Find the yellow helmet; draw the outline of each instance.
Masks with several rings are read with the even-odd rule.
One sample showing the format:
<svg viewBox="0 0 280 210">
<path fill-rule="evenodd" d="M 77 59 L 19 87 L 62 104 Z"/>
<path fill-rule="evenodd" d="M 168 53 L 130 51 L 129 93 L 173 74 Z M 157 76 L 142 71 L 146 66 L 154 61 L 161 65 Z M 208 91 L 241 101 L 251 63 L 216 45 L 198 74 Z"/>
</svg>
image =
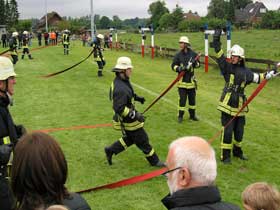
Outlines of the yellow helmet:
<svg viewBox="0 0 280 210">
<path fill-rule="evenodd" d="M 189 42 L 189 38 L 186 36 L 181 36 L 179 40 L 179 43 L 183 43 L 190 44 Z"/>
<path fill-rule="evenodd" d="M 123 70 L 130 69 L 128 68 L 133 68 L 131 61 L 132 60 L 128 57 L 119 57 L 115 66 L 112 71 L 115 72 L 119 72 Z"/>
<path fill-rule="evenodd" d="M 10 59 L 6 57 L 0 56 L 0 80 L 6 80 L 10 77 L 12 76 L 16 76 L 16 73 L 14 72 L 14 68 L 12 63 Z"/>
<path fill-rule="evenodd" d="M 28 34 L 28 31 L 24 31 L 23 34 L 26 35 Z"/>
</svg>

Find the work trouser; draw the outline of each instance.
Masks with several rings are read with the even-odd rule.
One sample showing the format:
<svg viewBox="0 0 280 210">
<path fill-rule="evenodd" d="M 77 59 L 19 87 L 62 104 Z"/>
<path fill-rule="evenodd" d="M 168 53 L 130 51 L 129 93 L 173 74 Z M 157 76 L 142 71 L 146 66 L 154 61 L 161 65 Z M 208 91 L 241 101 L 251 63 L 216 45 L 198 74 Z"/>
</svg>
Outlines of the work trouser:
<svg viewBox="0 0 280 210">
<path fill-rule="evenodd" d="M 64 50 L 64 55 L 68 55 L 69 53 L 69 44 L 63 44 Z"/>
<path fill-rule="evenodd" d="M 144 129 L 145 128 L 140 128 L 134 131 L 129 131 L 125 130 L 126 135 L 122 137 L 111 145 L 109 148 L 112 152 L 116 155 L 121 152 L 128 148 L 130 146 L 134 144 L 146 155 L 146 158 L 151 165 L 155 165 L 158 163 L 159 159 L 157 155 L 151 145 L 150 145 L 148 136 Z"/>
<path fill-rule="evenodd" d="M 222 152 L 221 159 L 223 160 L 229 157 L 233 146 L 232 141 L 232 134 L 234 134 L 234 150 L 239 151 L 237 152 L 242 153 L 241 146 L 241 145 L 243 138 L 245 122 L 245 116 L 241 116 L 237 117 L 225 128 L 225 125 L 235 116 L 232 116 L 226 113 L 222 112 L 221 115 L 221 123 L 223 127 L 223 132 L 221 138 L 221 146 Z M 240 154 L 236 154 L 237 157 Z"/>
<path fill-rule="evenodd" d="M 7 176 L 7 169 L 5 165 L 5 167 L 1 166 L 0 167 L 0 203 L 0 209 L 3 210 L 12 210 L 14 207 L 14 199 L 11 188 L 9 184 L 9 182 L 6 176 Z"/>
<path fill-rule="evenodd" d="M 18 59 L 18 55 L 16 54 L 11 54 L 12 59 L 12 63 L 15 64 L 17 63 Z"/>
<path fill-rule="evenodd" d="M 195 88 L 188 89 L 184 88 L 178 88 L 179 98 L 179 104 L 178 108 L 179 112 L 179 117 L 183 117 L 184 113 L 186 109 L 186 104 L 188 98 L 188 105 L 189 103 L 188 109 L 190 116 L 192 119 L 195 115 L 196 103 L 196 92 Z"/>
</svg>

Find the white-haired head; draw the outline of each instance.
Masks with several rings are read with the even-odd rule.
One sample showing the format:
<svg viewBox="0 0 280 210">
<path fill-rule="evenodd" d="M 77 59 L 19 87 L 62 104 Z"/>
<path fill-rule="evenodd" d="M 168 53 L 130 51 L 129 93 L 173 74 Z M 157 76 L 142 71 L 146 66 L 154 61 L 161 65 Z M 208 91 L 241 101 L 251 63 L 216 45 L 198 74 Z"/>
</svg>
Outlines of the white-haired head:
<svg viewBox="0 0 280 210">
<path fill-rule="evenodd" d="M 217 165 L 215 156 L 215 152 L 208 142 L 201 138 L 194 136 L 189 137 L 183 137 L 176 140 L 171 143 L 169 147 L 169 151 L 167 159 L 167 162 L 172 165 L 172 168 L 182 167 L 187 169 L 190 175 L 190 184 L 195 183 L 195 185 L 208 186 L 214 184 L 217 174 Z M 175 191 L 181 188 L 186 188 L 186 186 L 182 187 L 178 186 L 178 182 L 174 187 L 175 183 L 170 182 L 175 189 L 170 189 L 170 191 Z"/>
</svg>

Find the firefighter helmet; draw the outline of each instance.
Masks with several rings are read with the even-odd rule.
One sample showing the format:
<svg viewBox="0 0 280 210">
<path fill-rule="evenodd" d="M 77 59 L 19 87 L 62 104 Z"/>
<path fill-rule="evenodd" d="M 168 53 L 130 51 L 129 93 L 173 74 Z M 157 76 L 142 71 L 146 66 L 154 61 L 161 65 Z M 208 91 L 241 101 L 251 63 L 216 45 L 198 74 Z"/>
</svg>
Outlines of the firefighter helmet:
<svg viewBox="0 0 280 210">
<path fill-rule="evenodd" d="M 12 33 L 12 37 L 14 37 L 18 36 L 18 31 L 17 33 L 16 31 Z"/>
<path fill-rule="evenodd" d="M 99 35 L 98 33 L 97 38 L 102 39 L 104 39 L 104 35 L 100 34 Z"/>
<path fill-rule="evenodd" d="M 186 36 L 181 36 L 179 40 L 179 43 L 191 44 L 189 42 L 189 38 Z"/>
<path fill-rule="evenodd" d="M 230 50 L 231 57 L 232 56 L 238 56 L 242 58 L 245 58 L 245 53 L 243 48 L 236 44 L 235 45 L 234 44 Z"/>
<path fill-rule="evenodd" d="M 23 34 L 26 35 L 28 34 L 28 31 L 24 31 Z"/>
<path fill-rule="evenodd" d="M 12 76 L 16 76 L 16 73 L 14 72 L 14 68 L 12 63 L 10 59 L 6 57 L 0 56 L 0 80 L 6 80 L 10 77 Z"/>
<path fill-rule="evenodd" d="M 114 72 L 120 72 L 127 69 L 132 68 L 133 68 L 131 61 L 132 60 L 128 57 L 119 57 L 115 66 L 112 70 Z"/>
</svg>

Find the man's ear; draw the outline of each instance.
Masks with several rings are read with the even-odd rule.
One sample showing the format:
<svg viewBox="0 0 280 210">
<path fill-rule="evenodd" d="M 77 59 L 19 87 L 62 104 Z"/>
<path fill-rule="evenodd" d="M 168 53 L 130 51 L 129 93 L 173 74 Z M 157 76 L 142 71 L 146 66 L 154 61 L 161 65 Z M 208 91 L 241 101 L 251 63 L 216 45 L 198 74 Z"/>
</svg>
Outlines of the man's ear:
<svg viewBox="0 0 280 210">
<path fill-rule="evenodd" d="M 191 180 L 191 175 L 188 169 L 186 168 L 182 168 L 179 172 L 179 179 L 178 181 L 181 186 L 188 186 Z"/>
</svg>

